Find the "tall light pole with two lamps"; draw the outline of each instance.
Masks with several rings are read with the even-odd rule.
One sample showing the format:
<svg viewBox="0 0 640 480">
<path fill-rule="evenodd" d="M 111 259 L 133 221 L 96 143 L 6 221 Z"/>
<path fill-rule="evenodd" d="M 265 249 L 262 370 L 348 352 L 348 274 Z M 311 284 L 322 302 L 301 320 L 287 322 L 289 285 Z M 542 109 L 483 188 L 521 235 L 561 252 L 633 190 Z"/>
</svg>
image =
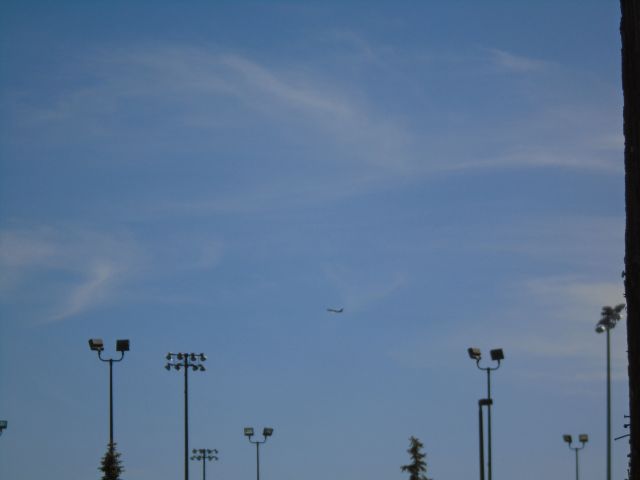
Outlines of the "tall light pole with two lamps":
<svg viewBox="0 0 640 480">
<path fill-rule="evenodd" d="M 202 461 L 202 479 L 206 480 L 206 461 L 218 460 L 218 449 L 193 449 L 192 452 L 191 460 Z"/>
<path fill-rule="evenodd" d="M 577 447 L 572 447 L 572 442 L 573 440 L 571 435 L 563 434 L 563 439 L 568 445 L 570 449 L 575 451 L 575 464 L 576 480 L 579 480 L 579 465 L 578 454 L 579 450 L 583 449 L 585 445 L 588 441 L 588 434 L 580 434 L 577 441 L 581 442 L 581 446 Z"/>
<path fill-rule="evenodd" d="M 172 368 L 178 371 L 184 369 L 184 476 L 185 480 L 189 480 L 189 462 L 188 429 L 188 372 L 190 367 L 194 371 L 206 371 L 205 367 L 201 363 L 207 359 L 204 353 L 197 354 L 195 353 L 173 353 L 169 352 L 165 357 L 167 361 L 165 367 L 169 372 Z"/>
<path fill-rule="evenodd" d="M 501 362 L 504 358 L 504 354 L 502 349 L 494 349 L 490 351 L 491 358 L 494 362 L 498 362 L 496 367 L 480 367 L 480 361 L 482 356 L 479 348 L 472 347 L 468 349 L 469 357 L 475 361 L 478 369 L 483 370 L 487 372 L 487 398 L 479 400 L 479 432 L 480 470 L 480 480 L 484 480 L 484 473 L 485 469 L 484 460 L 484 444 L 483 421 L 483 416 L 482 407 L 487 406 L 487 422 L 488 426 L 487 437 L 488 450 L 487 455 L 487 468 L 488 480 L 492 480 L 492 434 L 491 409 L 493 401 L 491 397 L 491 372 L 496 370 L 500 367 Z"/>
<path fill-rule="evenodd" d="M 116 351 L 120 353 L 120 358 L 103 358 L 102 353 L 104 349 L 104 343 L 102 339 L 98 338 L 94 338 L 89 340 L 89 346 L 92 351 L 96 351 L 100 360 L 109 363 L 109 442 L 109 446 L 113 447 L 114 443 L 113 424 L 113 363 L 122 361 L 126 351 L 129 351 L 130 345 L 130 341 L 127 339 L 121 339 L 116 341 Z"/>
<path fill-rule="evenodd" d="M 265 443 L 269 437 L 273 434 L 273 428 L 265 427 L 263 430 L 263 441 L 252 440 L 254 433 L 254 429 L 251 427 L 244 427 L 244 434 L 250 442 L 256 445 L 256 456 L 257 476 L 257 480 L 260 480 L 260 471 L 259 448 L 260 444 Z"/>
<path fill-rule="evenodd" d="M 621 311 L 625 308 L 625 304 L 619 304 L 614 307 L 608 306 L 602 307 L 601 318 L 594 329 L 598 333 L 606 333 L 606 400 L 607 444 L 607 474 L 606 479 L 611 480 L 611 373 L 610 350 L 610 330 L 613 329 L 621 318 Z"/>
</svg>

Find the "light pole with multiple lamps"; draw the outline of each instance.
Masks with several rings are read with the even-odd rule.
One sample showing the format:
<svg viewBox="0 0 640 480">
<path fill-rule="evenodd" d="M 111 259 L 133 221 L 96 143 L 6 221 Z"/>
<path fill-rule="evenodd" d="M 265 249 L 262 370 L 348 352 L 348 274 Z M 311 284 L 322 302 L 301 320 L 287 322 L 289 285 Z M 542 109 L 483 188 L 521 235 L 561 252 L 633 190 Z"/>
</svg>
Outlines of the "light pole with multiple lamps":
<svg viewBox="0 0 640 480">
<path fill-rule="evenodd" d="M 606 479 L 611 480 L 611 390 L 611 376 L 610 353 L 610 330 L 613 329 L 621 318 L 621 311 L 625 308 L 625 304 L 619 304 L 614 307 L 608 306 L 602 307 L 601 318 L 594 329 L 598 333 L 606 333 L 606 406 L 607 438 L 607 474 Z"/>
<path fill-rule="evenodd" d="M 172 368 L 178 371 L 184 369 L 184 476 L 185 480 L 189 480 L 189 458 L 188 435 L 188 372 L 190 367 L 194 371 L 205 371 L 205 368 L 202 364 L 207 358 L 204 353 L 197 354 L 195 353 L 173 353 L 169 352 L 165 357 L 167 361 L 165 367 L 169 372 Z"/>
<path fill-rule="evenodd" d="M 257 480 L 260 480 L 260 471 L 259 448 L 260 444 L 265 443 L 269 437 L 273 434 L 273 428 L 265 427 L 263 430 L 263 441 L 252 440 L 254 433 L 254 429 L 251 427 L 244 427 L 244 434 L 250 442 L 256 445 L 256 456 L 257 476 Z"/>
<path fill-rule="evenodd" d="M 206 461 L 218 460 L 217 453 L 218 455 L 218 449 L 193 449 L 192 452 L 191 460 L 202 461 L 202 479 L 206 480 Z"/>
<path fill-rule="evenodd" d="M 579 450 L 583 449 L 585 445 L 588 441 L 588 434 L 580 434 L 577 441 L 581 442 L 581 446 L 577 447 L 572 447 L 572 442 L 573 440 L 571 435 L 563 434 L 563 439 L 568 445 L 570 449 L 575 451 L 575 464 L 576 480 L 579 480 L 579 465 L 578 454 Z"/>
<path fill-rule="evenodd" d="M 129 351 L 130 343 L 129 339 L 120 339 L 116 341 L 116 351 L 120 353 L 120 357 L 116 359 L 112 358 L 103 358 L 102 353 L 104 349 L 104 343 L 102 339 L 96 338 L 88 340 L 91 351 L 96 351 L 100 360 L 109 363 L 109 442 L 110 447 L 113 447 L 114 443 L 113 424 L 113 363 L 122 361 L 126 351 Z"/>
<path fill-rule="evenodd" d="M 487 470 L 488 480 L 492 480 L 492 434 L 491 409 L 493 402 L 491 395 L 491 372 L 496 370 L 500 367 L 501 362 L 504 358 L 504 354 L 502 349 L 494 349 L 490 351 L 491 358 L 494 362 L 498 362 L 496 367 L 480 367 L 480 361 L 482 356 L 479 348 L 472 347 L 468 349 L 469 357 L 475 361 L 478 369 L 483 370 L 487 372 L 487 398 L 479 401 L 479 408 L 480 454 L 480 479 L 484 480 L 484 451 L 483 442 L 484 438 L 482 417 L 482 407 L 487 406 Z"/>
</svg>

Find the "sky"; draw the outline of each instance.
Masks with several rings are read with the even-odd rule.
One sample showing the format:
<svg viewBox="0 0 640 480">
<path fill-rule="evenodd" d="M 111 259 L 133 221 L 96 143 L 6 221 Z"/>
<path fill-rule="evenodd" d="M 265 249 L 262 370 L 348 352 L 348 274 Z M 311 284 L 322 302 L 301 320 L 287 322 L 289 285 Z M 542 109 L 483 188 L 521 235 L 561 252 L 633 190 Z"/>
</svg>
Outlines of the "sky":
<svg viewBox="0 0 640 480">
<path fill-rule="evenodd" d="M 603 0 L 519 1 L 153 1 L 4 1 L 0 6 L 0 417 L 10 423 L 0 438 L 0 478 L 10 480 L 99 478 L 98 465 L 108 442 L 108 369 L 87 346 L 88 338 L 104 338 L 106 356 L 114 355 L 116 339 L 131 339 L 131 350 L 114 368 L 114 434 L 128 480 L 183 479 L 183 375 L 164 370 L 166 352 L 205 352 L 207 370 L 189 376 L 190 448 L 217 448 L 220 460 L 207 465 L 209 479 L 242 480 L 255 476 L 255 449 L 243 436 L 243 426 L 275 428 L 260 454 L 262 480 L 401 480 L 411 435 L 424 442 L 430 479 L 461 480 L 478 476 L 477 400 L 486 396 L 485 376 L 467 356 L 467 347 L 504 348 L 505 359 L 492 377 L 494 479 L 573 479 L 574 459 L 561 434 L 591 435 L 580 457 L 582 480 L 605 476 L 605 337 L 594 332 L 602 306 L 623 303 L 624 209 L 622 110 L 618 3 Z M 612 435 L 623 435 L 628 405 L 625 325 L 622 321 L 612 332 Z M 627 441 L 613 443 L 613 479 L 625 478 Z M 190 478 L 200 478 L 200 465 L 192 461 Z"/>
</svg>

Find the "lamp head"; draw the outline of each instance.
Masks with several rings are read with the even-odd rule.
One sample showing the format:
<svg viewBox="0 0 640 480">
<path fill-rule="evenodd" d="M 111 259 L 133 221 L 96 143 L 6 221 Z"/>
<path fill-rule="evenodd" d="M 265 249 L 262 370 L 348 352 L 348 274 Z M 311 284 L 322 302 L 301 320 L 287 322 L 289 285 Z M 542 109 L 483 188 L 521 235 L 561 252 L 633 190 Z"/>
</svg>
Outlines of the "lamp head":
<svg viewBox="0 0 640 480">
<path fill-rule="evenodd" d="M 564 434 L 563 437 L 563 439 L 566 443 L 571 444 L 572 442 L 572 436 L 567 434 Z"/>
<path fill-rule="evenodd" d="M 254 434 L 254 429 L 251 427 L 245 427 L 244 430 L 244 435 L 248 437 L 252 437 Z"/>
<path fill-rule="evenodd" d="M 580 434 L 579 437 L 579 441 L 584 444 L 588 442 L 588 435 L 586 434 Z"/>
<path fill-rule="evenodd" d="M 603 333 L 607 331 L 607 327 L 602 323 L 598 323 L 595 328 L 596 333 Z"/>
<path fill-rule="evenodd" d="M 127 339 L 118 339 L 116 343 L 116 351 L 124 353 L 124 352 L 129 351 L 130 343 L 131 342 Z"/>
<path fill-rule="evenodd" d="M 94 351 L 100 352 L 104 350 L 104 344 L 102 339 L 98 338 L 92 338 L 94 339 L 89 339 L 89 345 L 91 350 Z"/>
<path fill-rule="evenodd" d="M 1 431 L 7 428 L 8 424 L 8 421 L 6 420 L 0 420 L 0 431 Z"/>
<path fill-rule="evenodd" d="M 272 428 L 267 427 L 263 429 L 263 435 L 265 438 L 271 436 L 273 433 L 273 428 Z"/>
<path fill-rule="evenodd" d="M 494 349 L 490 351 L 490 353 L 492 360 L 496 361 L 500 361 L 504 359 L 504 354 L 502 349 Z"/>
<path fill-rule="evenodd" d="M 468 349 L 468 354 L 470 358 L 478 362 L 481 358 L 481 352 L 479 348 L 471 347 L 469 348 Z"/>
</svg>

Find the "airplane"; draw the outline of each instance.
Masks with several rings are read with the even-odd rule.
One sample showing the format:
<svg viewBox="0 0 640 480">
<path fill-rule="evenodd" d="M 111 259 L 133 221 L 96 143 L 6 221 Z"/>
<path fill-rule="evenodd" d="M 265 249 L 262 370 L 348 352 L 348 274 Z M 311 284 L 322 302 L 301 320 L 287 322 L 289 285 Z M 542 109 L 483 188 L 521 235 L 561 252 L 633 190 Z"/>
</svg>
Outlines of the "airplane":
<svg viewBox="0 0 640 480">
<path fill-rule="evenodd" d="M 327 308 L 327 311 L 331 313 L 342 313 L 344 310 L 344 308 L 338 308 L 340 309 L 332 308 Z"/>
</svg>

